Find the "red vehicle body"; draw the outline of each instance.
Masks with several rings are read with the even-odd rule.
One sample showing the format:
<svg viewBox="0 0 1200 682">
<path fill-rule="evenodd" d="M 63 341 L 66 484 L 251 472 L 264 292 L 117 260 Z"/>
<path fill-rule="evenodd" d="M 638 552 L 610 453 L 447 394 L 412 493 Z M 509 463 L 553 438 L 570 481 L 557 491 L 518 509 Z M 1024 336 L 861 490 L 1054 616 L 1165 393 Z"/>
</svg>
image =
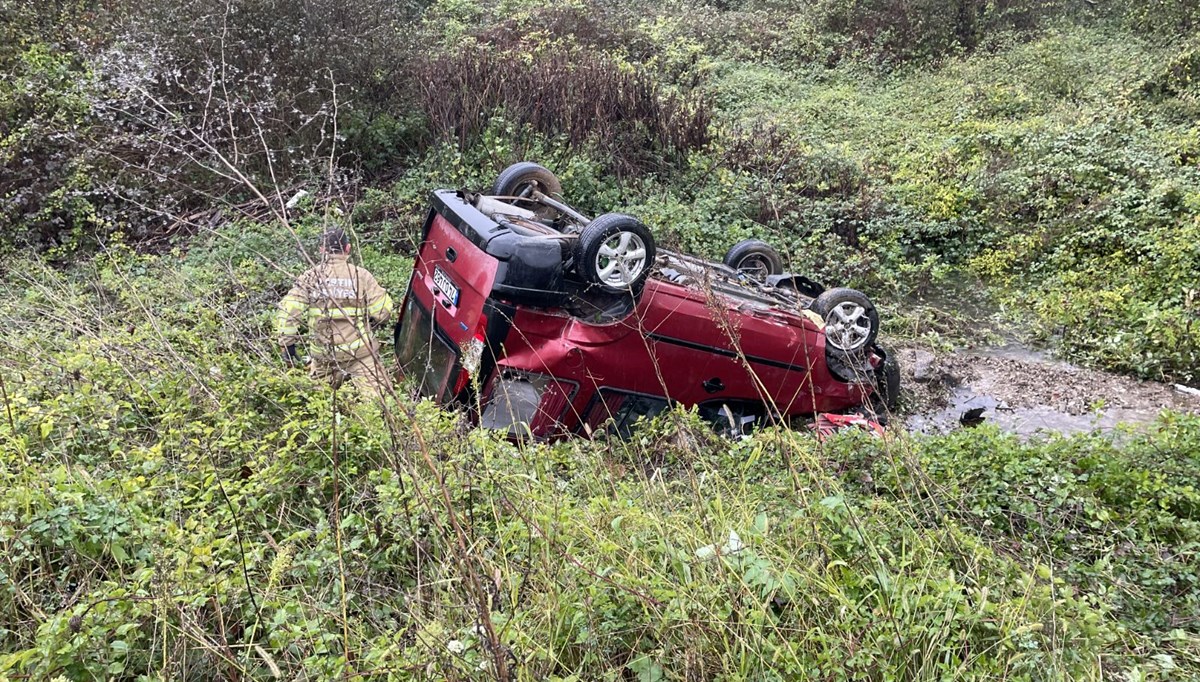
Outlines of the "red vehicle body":
<svg viewBox="0 0 1200 682">
<path fill-rule="evenodd" d="M 640 291 L 623 296 L 594 292 L 571 276 L 569 251 L 555 235 L 518 234 L 477 209 L 464 192 L 435 191 L 396 333 L 397 357 L 403 372 L 419 381 L 421 394 L 441 404 L 459 403 L 480 408 L 474 413 L 482 426 L 508 430 L 513 437 L 557 438 L 573 434 L 590 435 L 604 428 L 624 436 L 637 418 L 652 416 L 671 404 L 696 405 L 707 419 L 738 432 L 764 419 L 842 411 L 863 405 L 878 388 L 878 370 L 886 354 L 873 344 L 863 355 L 857 378 L 846 382 L 831 370 L 822 317 L 782 302 L 803 300 L 803 295 L 779 300 L 719 275 L 720 265 L 678 254 L 662 253 Z"/>
</svg>

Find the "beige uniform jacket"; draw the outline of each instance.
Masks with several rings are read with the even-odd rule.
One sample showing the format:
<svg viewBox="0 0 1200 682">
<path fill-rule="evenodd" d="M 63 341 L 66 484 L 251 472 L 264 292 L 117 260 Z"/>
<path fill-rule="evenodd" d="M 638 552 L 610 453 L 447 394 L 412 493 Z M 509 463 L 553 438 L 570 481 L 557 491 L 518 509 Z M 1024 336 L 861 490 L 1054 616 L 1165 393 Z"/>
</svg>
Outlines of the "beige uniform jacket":
<svg viewBox="0 0 1200 682">
<path fill-rule="evenodd" d="M 276 320 L 276 329 L 280 345 L 285 347 L 299 342 L 301 326 L 306 325 L 315 343 L 309 351 L 317 361 L 340 362 L 372 355 L 378 348 L 370 333 L 370 320 L 385 322 L 393 313 L 393 301 L 370 272 L 349 262 L 347 255 L 325 255 L 323 261 L 301 275 L 294 286 L 282 300 Z"/>
</svg>

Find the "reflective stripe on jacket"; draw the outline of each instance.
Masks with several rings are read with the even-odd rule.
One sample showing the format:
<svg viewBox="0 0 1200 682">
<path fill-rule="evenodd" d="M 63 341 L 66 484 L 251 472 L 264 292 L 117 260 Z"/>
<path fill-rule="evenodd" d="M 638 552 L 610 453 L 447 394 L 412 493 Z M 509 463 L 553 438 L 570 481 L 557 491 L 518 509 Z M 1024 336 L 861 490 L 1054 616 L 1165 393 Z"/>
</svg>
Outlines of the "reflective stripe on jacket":
<svg viewBox="0 0 1200 682">
<path fill-rule="evenodd" d="M 287 346 L 299 342 L 301 327 L 306 326 L 315 344 L 310 351 L 315 357 L 336 360 L 368 355 L 377 347 L 370 333 L 370 320 L 381 322 L 390 318 L 393 310 L 392 299 L 367 270 L 349 263 L 347 255 L 326 255 L 324 260 L 301 275 L 280 304 L 276 319 L 276 331 L 280 345 Z"/>
</svg>

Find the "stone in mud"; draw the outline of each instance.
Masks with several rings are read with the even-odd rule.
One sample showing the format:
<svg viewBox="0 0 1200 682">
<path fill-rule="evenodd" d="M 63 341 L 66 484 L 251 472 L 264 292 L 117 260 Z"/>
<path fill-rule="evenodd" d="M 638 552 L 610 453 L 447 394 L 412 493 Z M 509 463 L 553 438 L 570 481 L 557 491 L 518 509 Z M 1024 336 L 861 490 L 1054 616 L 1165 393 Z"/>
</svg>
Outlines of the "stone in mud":
<svg viewBox="0 0 1200 682">
<path fill-rule="evenodd" d="M 943 373 L 937 365 L 937 358 L 932 352 L 921 350 L 911 350 L 905 364 L 911 368 L 913 380 L 920 383 L 929 383 L 939 380 Z"/>
</svg>

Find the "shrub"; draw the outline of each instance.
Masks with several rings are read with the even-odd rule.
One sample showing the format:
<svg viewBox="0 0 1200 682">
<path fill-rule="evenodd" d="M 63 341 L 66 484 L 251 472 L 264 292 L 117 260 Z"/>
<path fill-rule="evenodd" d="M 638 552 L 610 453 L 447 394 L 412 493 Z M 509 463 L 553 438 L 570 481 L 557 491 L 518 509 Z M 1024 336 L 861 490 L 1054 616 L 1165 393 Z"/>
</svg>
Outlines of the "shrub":
<svg viewBox="0 0 1200 682">
<path fill-rule="evenodd" d="M 984 537 L 1002 541 L 1016 554 L 1049 569 L 1038 573 L 1073 590 L 1102 611 L 1109 612 L 1152 650 L 1190 657 L 1188 640 L 1176 628 L 1200 611 L 1200 585 L 1195 568 L 1200 558 L 1200 500 L 1190 472 L 1196 464 L 1195 429 L 1200 424 L 1194 416 L 1166 416 L 1149 433 L 1125 437 L 1119 443 L 1107 436 L 1057 437 L 1024 445 L 990 428 L 916 443 L 910 453 L 884 452 L 856 460 L 871 468 L 868 488 L 887 496 L 930 495 L 917 509 L 939 524 L 951 517 Z M 938 502 L 941 495 L 962 500 L 962 504 Z M 860 468 L 852 467 L 852 476 L 864 481 Z"/>
<path fill-rule="evenodd" d="M 1124 3 L 1125 17 L 1130 26 L 1141 33 L 1169 40 L 1179 35 L 1187 35 L 1200 25 L 1200 6 L 1189 0 L 1161 0 L 1149 3 L 1130 0 Z"/>
<path fill-rule="evenodd" d="M 254 173 L 266 170 L 266 148 L 270 150 L 277 175 L 311 170 L 305 164 L 328 155 L 334 142 L 330 122 L 334 115 L 344 116 L 357 134 L 350 140 L 356 144 L 376 144 L 382 141 L 407 151 L 411 134 L 394 124 L 409 114 L 406 65 L 414 47 L 412 27 L 422 3 L 373 0 L 286 2 L 275 0 L 221 0 L 181 1 L 125 0 L 112 24 L 119 39 L 157 57 L 161 61 L 151 90 L 197 131 L 230 142 L 221 148 L 247 157 L 238 163 Z M 381 163 L 376 149 L 341 145 L 340 153 L 370 157 L 373 166 Z"/>
<path fill-rule="evenodd" d="M 103 221 L 97 213 L 98 204 L 103 204 L 91 193 L 96 189 L 92 174 L 96 169 L 86 130 L 93 121 L 91 101 L 92 80 L 87 71 L 70 53 L 61 53 L 47 43 L 35 43 L 10 62 L 11 70 L 0 86 L 0 122 L 7 131 L 0 140 L 0 196 L 4 197 L 0 214 L 0 241 L 28 248 L 51 246 L 87 239 Z"/>
<path fill-rule="evenodd" d="M 1037 27 L 1046 19 L 1064 10 L 1067 3 L 1036 0 L 923 0 L 916 2 L 893 0 L 819 0 L 813 4 L 820 34 L 844 37 L 841 57 L 858 50 L 883 62 L 899 62 L 917 59 L 937 58 L 963 51 L 971 51 L 997 33 L 1007 30 L 1029 30 Z"/>
<path fill-rule="evenodd" d="M 609 58 L 581 52 L 557 51 L 529 54 L 464 47 L 454 53 L 437 56 L 419 67 L 416 78 L 424 85 L 419 102 L 438 138 L 455 142 L 461 151 L 471 145 L 494 117 L 500 116 L 520 130 L 527 129 L 549 138 L 562 137 L 572 149 L 594 149 L 610 160 L 610 170 L 617 175 L 663 169 L 664 162 L 705 146 L 710 140 L 711 109 L 703 97 L 666 94 L 646 71 L 625 69 Z"/>
</svg>

